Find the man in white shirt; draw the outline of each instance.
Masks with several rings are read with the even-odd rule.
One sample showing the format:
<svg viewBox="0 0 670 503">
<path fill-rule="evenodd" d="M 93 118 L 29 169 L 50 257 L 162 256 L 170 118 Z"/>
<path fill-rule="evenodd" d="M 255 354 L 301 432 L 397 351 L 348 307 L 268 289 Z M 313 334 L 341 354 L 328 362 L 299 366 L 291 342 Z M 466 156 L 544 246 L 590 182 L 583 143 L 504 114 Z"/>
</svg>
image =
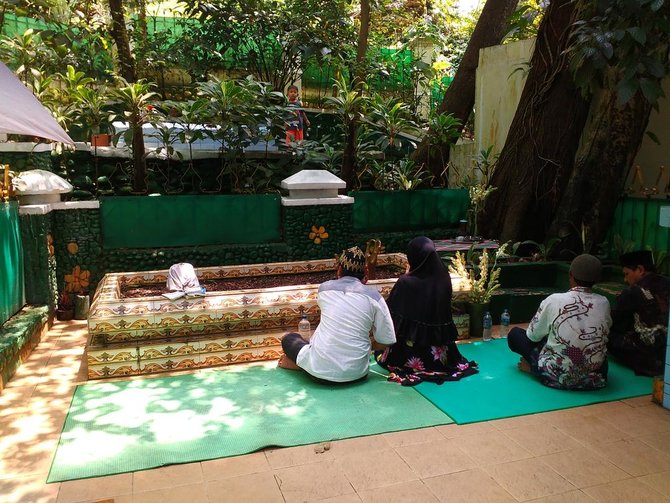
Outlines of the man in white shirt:
<svg viewBox="0 0 670 503">
<path fill-rule="evenodd" d="M 365 256 L 358 246 L 343 251 L 338 259 L 337 279 L 325 282 L 319 286 L 318 301 L 321 312 L 321 320 L 309 342 L 296 333 L 287 333 L 282 340 L 282 347 L 284 354 L 277 364 L 284 369 L 302 369 L 318 379 L 333 382 L 351 382 L 365 377 L 368 373 L 370 353 L 371 349 L 380 350 L 396 342 L 392 319 L 385 301 L 376 289 L 364 285 L 365 279 Z"/>
</svg>

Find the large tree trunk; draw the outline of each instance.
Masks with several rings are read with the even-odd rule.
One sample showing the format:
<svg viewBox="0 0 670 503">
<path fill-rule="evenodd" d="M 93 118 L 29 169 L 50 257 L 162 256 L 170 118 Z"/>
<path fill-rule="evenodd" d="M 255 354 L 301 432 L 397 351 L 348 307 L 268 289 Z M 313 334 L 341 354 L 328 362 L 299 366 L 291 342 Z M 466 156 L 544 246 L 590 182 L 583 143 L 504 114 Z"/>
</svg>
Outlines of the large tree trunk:
<svg viewBox="0 0 670 503">
<path fill-rule="evenodd" d="M 147 17 L 146 4 L 146 0 L 137 0 L 137 24 L 139 35 L 139 39 L 143 55 L 147 48 L 148 36 Z"/>
<path fill-rule="evenodd" d="M 128 33 L 126 27 L 124 15 L 123 0 L 109 0 L 110 15 L 112 19 L 111 34 L 117 48 L 117 54 L 119 65 L 119 73 L 127 82 L 135 82 L 136 78 L 135 63 L 131 52 Z"/>
<path fill-rule="evenodd" d="M 352 80 L 352 89 L 356 92 L 360 92 L 360 85 L 365 81 L 365 65 L 368 42 L 370 23 L 370 0 L 361 0 L 360 25 L 357 46 L 357 53 L 353 79 Z M 356 170 L 356 160 L 355 156 L 356 150 L 358 121 L 355 116 L 349 124 L 347 129 L 341 169 L 341 178 L 347 183 L 347 189 L 351 188 L 353 181 L 353 176 Z"/>
<path fill-rule="evenodd" d="M 370 7 L 370 0 L 361 0 L 360 23 L 360 28 L 357 41 L 356 63 L 355 74 L 353 81 L 352 87 L 356 88 L 360 84 L 365 81 L 365 66 L 368 43 L 371 16 Z"/>
<path fill-rule="evenodd" d="M 574 85 L 568 66 L 568 56 L 565 51 L 569 44 L 570 32 L 576 16 L 576 6 L 572 0 L 553 0 L 549 5 L 539 29 L 530 71 L 491 182 L 497 189 L 489 196 L 484 213 L 479 219 L 480 227 L 487 236 L 498 238 L 502 241 L 515 241 L 524 238 L 542 241 L 547 227 L 552 219 L 572 169 L 579 140 L 588 112 L 588 105 Z"/>
<path fill-rule="evenodd" d="M 518 0 L 487 0 L 478 20 L 453 80 L 447 89 L 438 111 L 441 114 L 451 114 L 464 125 L 471 113 L 475 102 L 475 81 L 480 49 L 500 44 L 508 28 L 508 20 L 518 4 Z M 449 144 L 435 146 L 430 143 L 430 130 L 424 139 L 419 145 L 411 157 L 417 165 L 421 165 L 430 170 L 434 176 L 439 177 L 449 156 Z"/>
<path fill-rule="evenodd" d="M 119 63 L 119 74 L 129 83 L 136 83 L 137 77 L 134 58 L 131 52 L 128 33 L 125 22 L 124 13 L 123 0 L 109 0 L 110 13 L 112 20 L 112 26 L 111 33 L 117 47 L 117 52 Z M 141 127 L 134 127 L 133 134 L 132 145 L 134 177 L 133 178 L 133 192 L 142 194 L 147 192 L 146 174 L 146 158 L 143 131 Z"/>
<path fill-rule="evenodd" d="M 133 147 L 132 151 L 133 155 L 133 192 L 137 194 L 147 194 L 147 167 L 143 132 L 141 126 L 134 128 L 132 142 Z"/>
<path fill-rule="evenodd" d="M 592 102 L 590 122 L 585 131 L 580 148 L 576 155 L 575 166 L 548 234 L 562 238 L 562 247 L 578 252 L 590 252 L 592 246 L 604 240 L 624 187 L 626 174 L 632 164 L 641 144 L 648 122 L 651 109 L 650 103 L 639 93 L 623 106 L 616 105 L 616 92 L 607 90 L 599 93 Z"/>
</svg>

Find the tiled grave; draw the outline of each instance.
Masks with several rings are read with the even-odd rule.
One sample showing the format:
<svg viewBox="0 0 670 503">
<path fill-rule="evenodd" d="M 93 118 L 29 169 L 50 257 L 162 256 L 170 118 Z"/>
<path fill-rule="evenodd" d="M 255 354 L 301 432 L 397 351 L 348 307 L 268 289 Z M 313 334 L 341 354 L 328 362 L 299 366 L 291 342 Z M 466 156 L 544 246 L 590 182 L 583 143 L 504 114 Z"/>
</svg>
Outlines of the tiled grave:
<svg viewBox="0 0 670 503">
<path fill-rule="evenodd" d="M 122 286 L 165 285 L 168 270 L 145 272 L 107 274 L 100 283 L 93 300 L 88 319 L 89 337 L 87 348 L 88 378 L 93 379 L 208 367 L 243 362 L 277 359 L 281 354 L 281 337 L 287 331 L 295 329 L 302 314 L 306 313 L 313 327 L 318 323 L 320 314 L 317 302 L 318 284 L 213 292 L 207 292 L 204 297 L 183 297 L 175 301 L 159 296 L 136 298 L 122 298 Z M 195 270 L 201 282 L 214 279 L 267 276 L 335 270 L 335 259 L 203 268 Z M 403 271 L 407 265 L 404 254 L 383 254 L 378 256 L 377 267 L 394 266 Z M 395 283 L 396 278 L 369 281 L 368 285 L 375 287 L 386 297 Z M 452 277 L 455 297 L 464 291 L 463 282 L 457 277 Z"/>
</svg>

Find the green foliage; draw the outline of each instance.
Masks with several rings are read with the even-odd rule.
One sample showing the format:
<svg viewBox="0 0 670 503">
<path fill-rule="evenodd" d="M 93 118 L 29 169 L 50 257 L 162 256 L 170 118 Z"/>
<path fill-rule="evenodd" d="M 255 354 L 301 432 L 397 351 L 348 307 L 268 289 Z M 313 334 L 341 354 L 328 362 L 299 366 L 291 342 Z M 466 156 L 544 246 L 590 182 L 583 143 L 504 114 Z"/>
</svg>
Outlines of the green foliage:
<svg viewBox="0 0 670 503">
<path fill-rule="evenodd" d="M 611 240 L 611 249 L 615 258 L 617 259 L 622 255 L 629 252 L 634 251 L 636 247 L 635 241 L 631 240 L 626 240 L 619 234 L 615 234 Z"/>
<path fill-rule="evenodd" d="M 350 13 L 355 6 L 348 2 L 254 0 L 250 2 L 217 0 L 213 3 L 187 2 L 190 17 L 171 33 L 149 32 L 148 43 L 139 43 L 138 30 L 130 32 L 136 39 L 133 49 L 138 65 L 138 76 L 146 76 L 134 84 L 121 80 L 110 82 L 112 63 L 111 41 L 105 21 L 93 4 L 59 4 L 60 13 L 57 20 L 48 9 L 36 16 L 36 4 L 24 12 L 48 22 L 47 29 L 37 28 L 12 39 L 1 40 L 0 51 L 65 128 L 77 139 L 87 138 L 115 120 L 129 122 L 129 129 L 115 136 L 117 144 L 121 135 L 127 147 L 133 150 L 133 135 L 144 124 L 155 124 L 161 145 L 154 153 L 177 163 L 176 142 L 191 145 L 208 134 L 221 144 L 220 160 L 225 172 L 212 190 L 230 186 L 232 191 L 272 190 L 276 179 L 240 155 L 245 147 L 261 140 L 272 140 L 282 136 L 284 107 L 277 82 L 299 74 L 307 64 L 330 64 L 340 76 L 354 52 L 355 28 Z M 295 148 L 288 160 L 277 161 L 278 171 L 289 172 L 300 166 L 311 167 L 322 166 L 338 174 L 346 128 L 353 121 L 358 122 L 355 149 L 359 172 L 354 175 L 363 183 L 372 183 L 367 167 L 375 160 L 385 164 L 384 170 L 389 173 L 389 186 L 410 190 L 423 183 L 426 175 L 405 158 L 408 151 L 421 132 L 415 113 L 417 83 L 434 75 L 430 67 L 404 50 L 411 39 L 430 37 L 437 41 L 444 31 L 416 16 L 406 16 L 411 25 L 408 34 L 383 66 L 379 61 L 380 81 L 391 80 L 394 67 L 405 63 L 403 76 L 408 76 L 415 87 L 402 92 L 403 100 L 369 95 L 365 86 L 353 92 L 342 76 L 339 95 L 330 100 L 341 122 L 322 142 L 306 141 Z M 197 80 L 221 69 L 252 68 L 259 79 L 232 80 L 215 83 L 213 79 L 194 85 L 199 96 L 182 103 L 158 101 L 157 85 L 149 79 L 160 79 L 162 72 L 180 64 Z M 119 170 L 85 175 L 92 181 L 103 179 L 105 190 L 116 190 L 120 180 L 127 184 L 133 172 L 123 167 Z M 163 122 L 179 122 L 183 128 L 173 136 Z M 373 4 L 381 13 L 386 1 Z M 127 4 L 132 23 L 133 4 Z M 427 13 L 436 21 L 437 13 Z M 253 182 L 254 175 L 263 182 Z"/>
<path fill-rule="evenodd" d="M 365 89 L 365 85 L 361 84 L 360 89 L 352 89 L 348 80 L 343 74 L 340 79 L 335 81 L 334 85 L 337 90 L 337 94 L 327 99 L 328 103 L 332 105 L 334 111 L 340 120 L 342 126 L 346 129 L 352 121 L 362 119 L 368 105 L 368 99 L 361 91 Z"/>
<path fill-rule="evenodd" d="M 420 134 L 419 126 L 413 118 L 408 105 L 400 102 L 392 98 L 386 100 L 378 95 L 373 95 L 369 103 L 369 110 L 366 116 L 366 120 L 373 129 L 379 133 L 379 137 L 376 143 L 380 151 L 385 151 L 388 149 L 394 149 L 398 150 L 408 143 L 413 143 L 402 134 L 411 134 L 416 135 Z"/>
<path fill-rule="evenodd" d="M 516 256 L 520 247 L 530 245 L 534 251 L 531 255 L 533 261 L 545 261 L 550 259 L 553 250 L 561 241 L 561 239 L 556 237 L 553 238 L 547 237 L 542 244 L 532 240 L 526 240 L 521 242 L 517 242 L 512 245 L 512 255 Z"/>
<path fill-rule="evenodd" d="M 31 28 L 19 35 L 0 37 L 0 58 L 9 66 L 17 70 L 17 74 L 22 76 L 24 72 L 34 69 L 49 75 L 57 72 L 66 66 L 70 65 L 99 80 L 109 80 L 113 69 L 111 48 L 111 37 L 108 31 L 105 20 L 94 3 L 47 2 L 3 2 L 2 13 L 6 15 L 0 18 L 8 24 L 17 16 L 24 16 L 30 19 Z"/>
<path fill-rule="evenodd" d="M 438 180 L 433 180 L 433 184 L 444 186 L 448 185 L 448 172 L 451 166 L 445 161 L 446 155 L 448 152 L 448 146 L 455 144 L 461 134 L 461 122 L 450 114 L 435 114 L 430 115 L 429 126 L 424 136 L 423 140 L 427 142 L 429 151 L 429 157 L 434 158 L 437 156 L 445 167 Z"/>
<path fill-rule="evenodd" d="M 481 185 L 485 187 L 489 185 L 497 163 L 497 156 L 493 155 L 493 144 L 487 148 L 481 150 L 476 156 L 467 170 L 461 171 L 455 170 L 456 187 L 461 187 L 468 188 L 474 185 Z"/>
<path fill-rule="evenodd" d="M 182 127 L 176 137 L 180 143 L 188 145 L 189 149 L 189 161 L 193 160 L 193 144 L 205 138 L 205 130 L 199 125 L 207 122 L 208 101 L 205 99 L 200 99 L 181 102 L 167 102 L 166 104 L 170 112 L 170 118 Z"/>
<path fill-rule="evenodd" d="M 230 178 L 233 191 L 239 193 L 255 190 L 253 180 L 254 174 L 261 173 L 255 164 L 249 164 L 242 155 L 244 148 L 259 141 L 262 135 L 260 126 L 264 125 L 267 139 L 273 138 L 283 126 L 283 119 L 287 111 L 282 93 L 276 92 L 267 84 L 258 82 L 251 77 L 238 81 L 221 81 L 217 79 L 199 84 L 197 93 L 206 101 L 206 122 L 216 127 L 205 132 L 221 145 L 221 160 L 226 175 Z"/>
<path fill-rule="evenodd" d="M 347 2 L 340 0 L 328 2 L 308 0 L 280 2 L 273 0 L 253 0 L 249 1 L 227 0 L 203 1 L 181 1 L 187 15 L 202 23 L 187 26 L 189 44 L 181 47 L 191 53 L 191 59 L 194 63 L 205 57 L 213 57 L 212 63 L 222 65 L 230 57 L 234 68 L 245 68 L 253 73 L 258 80 L 269 82 L 275 90 L 282 91 L 286 86 L 295 82 L 310 59 L 319 59 L 325 54 L 338 53 L 343 57 L 353 45 L 355 33 L 349 19 Z"/>
<path fill-rule="evenodd" d="M 599 88 L 615 89 L 619 104 L 625 104 L 639 92 L 655 107 L 663 93 L 660 83 L 667 74 L 668 38 L 670 31 L 670 14 L 664 0 L 611 0 L 613 1 L 584 2 L 581 20 L 575 23 L 574 42 L 569 49 L 572 53 L 571 66 L 577 84 L 585 94 Z"/>
<path fill-rule="evenodd" d="M 461 122 L 451 114 L 442 114 L 436 113 L 431 115 L 429 122 L 429 128 L 428 135 L 430 144 L 433 149 L 438 145 L 454 144 L 460 138 L 460 132 Z"/>
<path fill-rule="evenodd" d="M 523 40 L 537 36 L 540 22 L 542 18 L 546 4 L 548 5 L 548 1 L 536 0 L 521 1 L 519 6 L 509 20 L 509 30 L 505 37 L 505 41 L 512 41 Z"/>
<path fill-rule="evenodd" d="M 132 83 L 127 82 L 124 78 L 119 77 L 120 86 L 111 90 L 110 94 L 110 98 L 116 101 L 120 111 L 114 113 L 111 119 L 126 122 L 128 123 L 128 129 L 121 133 L 117 133 L 116 140 L 122 135 L 127 146 L 132 146 L 132 140 L 134 131 L 146 124 L 155 122 L 154 104 L 157 95 L 153 90 L 156 84 L 142 80 Z"/>
<path fill-rule="evenodd" d="M 342 162 L 342 151 L 338 149 L 334 146 L 326 142 L 321 142 L 305 140 L 304 145 L 305 145 L 303 163 L 306 165 L 312 165 L 328 171 L 335 174 L 339 174 Z"/>
<path fill-rule="evenodd" d="M 31 80 L 31 76 L 35 76 L 41 73 L 45 69 L 49 69 L 49 63 L 56 57 L 53 51 L 45 44 L 40 35 L 32 29 L 28 29 L 22 35 L 18 35 L 13 38 L 5 37 L 0 38 L 0 57 L 12 68 L 21 81 L 27 83 Z"/>
<path fill-rule="evenodd" d="M 490 185 L 491 180 L 497 163 L 497 157 L 493 155 L 493 144 L 486 149 L 482 149 L 473 161 L 468 171 L 460 172 L 453 167 L 455 171 L 456 186 L 467 188 L 469 192 L 470 202 L 470 207 L 468 211 L 469 230 L 473 236 L 477 236 L 478 228 L 478 221 L 481 217 L 485 206 L 485 202 L 488 197 L 496 188 Z"/>
<path fill-rule="evenodd" d="M 174 129 L 169 123 L 163 122 L 167 119 L 159 115 L 156 117 L 157 121 L 152 124 L 155 127 L 156 131 L 149 136 L 159 140 L 160 144 L 154 151 L 157 156 L 163 157 L 167 160 L 168 168 L 169 169 L 170 160 L 175 157 L 180 160 L 183 159 L 183 154 L 175 149 L 174 146 L 179 140 L 179 136 L 175 134 Z"/>
<path fill-rule="evenodd" d="M 203 60 L 189 61 L 185 56 L 189 46 L 182 38 L 182 34 L 175 34 L 171 28 L 167 28 L 165 31 L 147 30 L 146 41 L 142 39 L 142 32 L 138 27 L 130 32 L 133 38 L 133 53 L 138 74 L 141 78 L 157 80 L 158 88 L 162 95 L 167 93 L 164 83 L 164 76 L 167 69 L 180 67 L 189 68 L 193 62 L 197 68 L 208 59 L 207 54 L 201 54 Z M 180 20 L 182 25 L 187 25 L 185 21 L 176 18 L 178 27 Z M 190 74 L 199 73 L 188 70 Z M 136 19 L 133 24 L 138 24 Z"/>
<path fill-rule="evenodd" d="M 419 187 L 424 182 L 424 178 L 426 174 L 420 167 L 416 165 L 414 161 L 407 159 L 403 159 L 393 165 L 392 179 L 398 189 L 403 190 L 413 190 Z"/>
<path fill-rule="evenodd" d="M 387 162 L 373 160 L 365 165 L 365 171 L 361 176 L 370 178 L 372 187 L 377 190 L 415 190 L 424 182 L 426 173 L 410 159 L 402 159 L 397 161 Z"/>
<path fill-rule="evenodd" d="M 655 266 L 657 271 L 662 274 L 667 274 L 670 270 L 670 253 L 665 250 L 649 250 L 653 252 L 652 253 Z"/>
<path fill-rule="evenodd" d="M 109 117 L 112 113 L 107 95 L 107 88 L 104 86 L 96 88 L 84 87 L 76 89 L 74 92 L 75 100 L 74 104 L 79 120 L 77 125 L 83 128 L 87 133 L 87 137 L 92 134 L 97 134 L 101 132 L 101 126 L 108 122 Z"/>
</svg>

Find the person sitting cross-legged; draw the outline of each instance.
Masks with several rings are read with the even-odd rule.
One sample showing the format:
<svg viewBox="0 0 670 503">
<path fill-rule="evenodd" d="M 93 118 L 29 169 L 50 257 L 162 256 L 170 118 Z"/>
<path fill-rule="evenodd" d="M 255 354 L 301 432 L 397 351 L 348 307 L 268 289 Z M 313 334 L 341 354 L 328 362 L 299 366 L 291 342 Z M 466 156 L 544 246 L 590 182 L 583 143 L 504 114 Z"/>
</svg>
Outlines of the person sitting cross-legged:
<svg viewBox="0 0 670 503">
<path fill-rule="evenodd" d="M 663 375 L 665 363 L 668 315 L 668 306 L 670 294 L 670 280 L 656 273 L 653 256 L 650 251 L 641 250 L 624 254 L 620 258 L 625 281 L 629 286 L 620 293 L 612 311 L 613 324 L 608 343 L 608 350 L 618 361 L 634 370 L 636 374 L 650 376 Z"/>
<path fill-rule="evenodd" d="M 320 321 L 309 342 L 296 333 L 287 333 L 282 340 L 282 348 L 284 352 L 278 363 L 279 367 L 291 369 L 303 369 L 317 379 L 330 382 L 349 382 L 358 380 L 368 375 L 371 349 L 383 349 L 396 341 L 392 320 L 386 302 L 377 290 L 365 285 L 365 256 L 358 246 L 343 251 L 338 258 L 337 279 L 324 282 L 318 289 L 318 302 L 321 312 Z"/>
<path fill-rule="evenodd" d="M 511 350 L 521 355 L 520 369 L 536 375 L 544 385 L 555 388 L 575 390 L 589 390 L 603 388 L 607 383 L 607 342 L 609 330 L 612 323 L 609 302 L 605 297 L 593 292 L 591 288 L 600 279 L 602 267 L 600 261 L 592 255 L 584 254 L 573 259 L 569 271 L 570 291 L 553 294 L 543 300 L 528 327 L 527 331 L 517 327 L 511 329 L 508 335 L 508 344 Z"/>
<path fill-rule="evenodd" d="M 405 386 L 412 386 L 428 380 L 440 384 L 446 381 L 455 381 L 479 372 L 476 362 L 467 360 L 461 353 L 456 343 L 458 332 L 452 317 L 452 285 L 449 272 L 436 251 L 433 241 L 422 235 L 410 241 L 407 251 L 408 271 L 397 280 L 386 301 L 395 325 L 397 342 L 382 352 L 375 352 L 378 364 L 389 371 L 389 379 Z"/>
</svg>

